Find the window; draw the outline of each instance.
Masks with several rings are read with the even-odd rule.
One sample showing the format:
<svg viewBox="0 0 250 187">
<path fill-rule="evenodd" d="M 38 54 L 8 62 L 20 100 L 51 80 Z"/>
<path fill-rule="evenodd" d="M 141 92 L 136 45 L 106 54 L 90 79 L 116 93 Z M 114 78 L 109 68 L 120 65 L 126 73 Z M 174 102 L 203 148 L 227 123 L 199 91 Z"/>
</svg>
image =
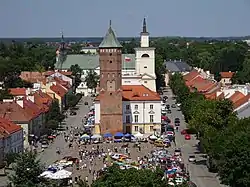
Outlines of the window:
<svg viewBox="0 0 250 187">
<path fill-rule="evenodd" d="M 136 132 L 140 131 L 139 130 L 138 126 L 134 126 L 134 131 Z"/>
<path fill-rule="evenodd" d="M 111 56 L 112 56 L 112 53 L 108 54 Z"/>
<path fill-rule="evenodd" d="M 134 109 L 137 110 L 138 110 L 138 105 L 135 105 Z"/>
<path fill-rule="evenodd" d="M 149 55 L 148 54 L 144 54 L 140 57 L 149 57 Z"/>
<path fill-rule="evenodd" d="M 112 94 L 113 93 L 109 93 L 111 97 Z"/>
<path fill-rule="evenodd" d="M 126 105 L 126 110 L 130 110 L 130 105 Z"/>
<path fill-rule="evenodd" d="M 144 66 L 145 70 L 147 67 L 148 66 Z"/>
<path fill-rule="evenodd" d="M 153 109 L 153 105 L 150 105 L 150 109 L 152 110 Z"/>
<path fill-rule="evenodd" d="M 111 59 L 110 62 L 111 63 L 112 63 Z"/>
<path fill-rule="evenodd" d="M 114 79 L 115 75 L 115 74 L 113 73 L 112 75 Z"/>
<path fill-rule="evenodd" d="M 147 81 L 144 81 L 144 83 L 147 83 Z"/>
<path fill-rule="evenodd" d="M 154 131 L 154 126 L 150 126 L 150 132 Z"/>
<path fill-rule="evenodd" d="M 134 122 L 137 123 L 138 123 L 138 115 L 134 115 Z"/>
<path fill-rule="evenodd" d="M 130 123 L 130 116 L 128 114 L 126 117 L 126 123 Z"/>
<path fill-rule="evenodd" d="M 154 116 L 152 115 L 150 115 L 150 123 L 153 123 L 154 121 Z"/>
</svg>

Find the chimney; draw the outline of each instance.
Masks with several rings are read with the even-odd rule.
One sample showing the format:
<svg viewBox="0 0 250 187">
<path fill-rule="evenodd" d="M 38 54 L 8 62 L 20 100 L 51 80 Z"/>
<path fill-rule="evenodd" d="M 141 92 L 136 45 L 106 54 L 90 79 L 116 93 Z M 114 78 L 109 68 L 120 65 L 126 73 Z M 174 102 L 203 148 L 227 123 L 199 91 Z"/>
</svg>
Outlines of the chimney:
<svg viewBox="0 0 250 187">
<path fill-rule="evenodd" d="M 31 94 L 31 92 L 30 88 L 26 88 L 26 96 Z"/>
<path fill-rule="evenodd" d="M 24 107 L 24 103 L 23 98 L 21 99 L 16 100 L 16 103 L 23 108 Z"/>
</svg>

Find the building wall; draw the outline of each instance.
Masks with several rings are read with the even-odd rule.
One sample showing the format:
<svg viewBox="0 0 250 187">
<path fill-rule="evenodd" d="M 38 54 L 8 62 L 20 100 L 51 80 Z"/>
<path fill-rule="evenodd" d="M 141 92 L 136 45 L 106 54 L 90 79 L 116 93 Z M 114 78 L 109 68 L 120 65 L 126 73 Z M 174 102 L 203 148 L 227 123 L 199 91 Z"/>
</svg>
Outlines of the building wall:
<svg viewBox="0 0 250 187">
<path fill-rule="evenodd" d="M 152 91 L 156 92 L 156 80 L 154 78 L 150 78 L 149 76 L 149 78 L 145 76 L 143 77 L 142 78 L 139 82 L 146 87 Z"/>
<path fill-rule="evenodd" d="M 13 153 L 18 153 L 23 152 L 24 146 L 23 137 L 23 133 L 21 129 L 20 131 L 18 131 L 9 135 L 9 136 L 4 139 L 4 154 L 7 154 L 12 152 Z"/>
<path fill-rule="evenodd" d="M 123 116 L 122 114 L 123 122 L 123 130 L 121 131 L 125 132 L 129 130 L 127 130 L 127 126 L 131 126 L 129 132 L 131 133 L 135 133 L 139 131 L 141 129 L 143 134 L 144 132 L 145 134 L 152 133 L 155 131 L 152 131 L 152 126 L 156 131 L 160 131 L 161 119 L 161 101 L 123 101 L 122 107 L 123 111 Z M 94 105 L 95 107 L 95 124 L 100 124 L 100 120 L 101 116 L 100 111 L 100 102 L 96 101 Z M 150 121 L 150 115 L 154 116 L 153 117 L 153 121 Z M 153 105 L 153 109 L 150 109 L 150 105 Z M 134 116 L 138 116 L 138 120 L 134 119 L 137 118 Z M 129 118 L 129 121 L 127 121 L 127 118 Z M 129 105 L 128 109 L 127 105 Z M 135 130 L 138 129 L 138 131 Z"/>
<path fill-rule="evenodd" d="M 56 99 L 57 99 L 59 104 L 60 110 L 61 112 L 65 105 L 65 98 L 62 98 L 50 89 L 50 85 L 51 87 L 53 83 L 51 82 L 49 83 L 45 84 L 47 85 L 42 85 L 42 90 L 45 90 L 45 94 L 46 92 L 51 98 Z M 54 84 L 56 84 L 55 81 Z"/>
<path fill-rule="evenodd" d="M 107 132 L 115 133 L 116 132 L 122 131 L 123 126 L 122 121 L 122 89 L 121 87 L 122 83 L 121 79 L 122 60 L 122 56 L 121 49 L 105 49 L 99 49 L 100 58 L 99 56 L 100 64 L 100 94 L 99 92 L 100 98 L 100 114 L 101 133 L 103 134 Z"/>
<path fill-rule="evenodd" d="M 4 140 L 1 136 L 0 141 L 0 169 L 3 165 L 4 167 Z"/>
<path fill-rule="evenodd" d="M 136 48 L 136 71 L 138 75 L 146 73 L 155 77 L 155 55 L 154 48 Z M 149 55 L 149 57 L 141 57 L 145 54 Z"/>
<path fill-rule="evenodd" d="M 231 83 L 231 78 L 223 78 L 219 81 L 224 85 L 231 85 L 232 81 Z"/>
<path fill-rule="evenodd" d="M 59 79 L 59 77 L 63 80 L 69 82 L 72 87 L 73 83 L 73 79 L 67 76 L 62 74 L 59 72 L 55 72 L 55 73 L 49 76 L 50 77 L 58 77 Z"/>
<path fill-rule="evenodd" d="M 95 54 L 97 54 L 97 48 L 85 48 L 81 49 L 81 52 Z"/>
</svg>

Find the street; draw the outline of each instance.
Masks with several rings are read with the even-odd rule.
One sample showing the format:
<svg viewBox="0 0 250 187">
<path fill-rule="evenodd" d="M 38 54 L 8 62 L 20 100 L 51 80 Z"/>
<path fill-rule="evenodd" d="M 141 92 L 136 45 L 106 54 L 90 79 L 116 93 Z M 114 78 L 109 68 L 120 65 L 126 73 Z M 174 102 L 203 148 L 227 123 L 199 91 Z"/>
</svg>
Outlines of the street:
<svg viewBox="0 0 250 187">
<path fill-rule="evenodd" d="M 175 118 L 179 118 L 181 123 L 178 132 L 176 132 L 176 148 L 181 148 L 182 150 L 182 154 L 184 161 L 185 164 L 190 174 L 191 178 L 192 181 L 199 187 L 225 187 L 224 185 L 220 184 L 219 180 L 217 179 L 217 175 L 214 173 L 209 172 L 206 165 L 206 161 L 202 156 L 202 154 L 199 154 L 197 148 L 196 150 L 196 145 L 198 142 L 194 136 L 192 136 L 191 140 L 185 140 L 184 136 L 180 134 L 182 130 L 186 128 L 186 124 L 184 120 L 184 117 L 181 111 L 177 111 L 178 107 L 175 108 L 171 108 L 172 113 L 167 115 L 171 121 L 171 124 L 173 124 Z M 167 104 L 171 105 L 175 104 L 175 100 L 173 98 L 173 94 L 171 88 L 167 88 L 163 95 L 164 96 L 168 96 Z M 188 160 L 189 155 L 195 155 L 196 157 L 196 163 L 189 163 Z"/>
<path fill-rule="evenodd" d="M 63 136 L 58 136 L 54 141 L 52 144 L 50 144 L 48 148 L 46 148 L 44 152 L 40 153 L 38 157 L 41 161 L 41 162 L 46 164 L 47 165 L 51 164 L 57 160 L 58 160 L 69 154 L 70 155 L 71 151 L 72 150 L 68 149 L 68 143 L 65 143 L 65 138 L 64 140 Z M 82 120 L 87 113 L 89 112 L 89 108 L 92 104 L 93 100 L 93 98 L 87 97 L 83 97 L 78 104 L 79 105 L 76 106 L 80 108 L 76 111 L 77 113 L 77 115 L 72 116 L 68 115 L 68 118 L 65 119 L 66 126 L 71 127 L 69 126 L 75 127 L 82 128 Z M 61 153 L 59 156 L 56 152 L 57 149 L 60 149 Z M 90 104 L 88 105 L 84 105 L 85 100 L 86 101 Z"/>
</svg>

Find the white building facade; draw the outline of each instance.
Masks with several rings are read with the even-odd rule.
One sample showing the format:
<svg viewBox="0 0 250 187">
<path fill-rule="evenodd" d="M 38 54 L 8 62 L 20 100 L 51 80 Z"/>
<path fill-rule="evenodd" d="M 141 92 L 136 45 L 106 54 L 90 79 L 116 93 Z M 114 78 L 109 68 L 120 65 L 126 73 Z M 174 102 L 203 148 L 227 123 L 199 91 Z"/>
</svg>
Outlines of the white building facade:
<svg viewBox="0 0 250 187">
<path fill-rule="evenodd" d="M 136 133 L 140 132 L 144 134 L 152 134 L 156 132 L 160 132 L 161 128 L 161 100 L 158 94 L 150 90 L 142 85 L 130 85 L 126 86 L 123 86 L 123 132 L 126 133 L 136 134 Z M 100 124 L 100 104 L 99 100 L 96 100 L 94 105 L 95 109 L 95 124 Z"/>
</svg>

